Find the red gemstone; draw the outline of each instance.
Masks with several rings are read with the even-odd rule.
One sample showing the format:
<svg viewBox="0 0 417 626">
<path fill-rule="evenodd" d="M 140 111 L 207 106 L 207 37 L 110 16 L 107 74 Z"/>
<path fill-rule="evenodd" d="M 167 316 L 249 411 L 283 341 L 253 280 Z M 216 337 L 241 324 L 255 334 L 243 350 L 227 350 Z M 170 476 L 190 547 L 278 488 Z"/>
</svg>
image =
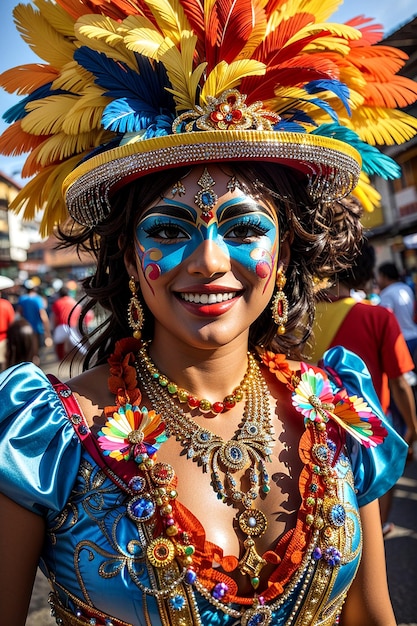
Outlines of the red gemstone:
<svg viewBox="0 0 417 626">
<path fill-rule="evenodd" d="M 195 397 L 190 395 L 188 398 L 187 402 L 189 407 L 193 409 L 198 407 L 200 402 L 198 398 Z"/>
<path fill-rule="evenodd" d="M 224 404 L 221 402 L 214 402 L 212 406 L 212 411 L 215 413 L 221 413 L 224 409 Z"/>
<path fill-rule="evenodd" d="M 279 300 L 277 304 L 277 307 L 278 315 L 281 316 L 283 315 L 283 305 L 282 300 Z"/>
</svg>

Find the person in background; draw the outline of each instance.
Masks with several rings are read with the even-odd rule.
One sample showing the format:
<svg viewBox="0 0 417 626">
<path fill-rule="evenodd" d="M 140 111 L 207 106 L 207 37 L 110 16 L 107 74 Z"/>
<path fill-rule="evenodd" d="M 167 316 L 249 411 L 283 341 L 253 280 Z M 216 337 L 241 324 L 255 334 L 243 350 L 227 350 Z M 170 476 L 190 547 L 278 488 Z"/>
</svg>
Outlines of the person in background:
<svg viewBox="0 0 417 626">
<path fill-rule="evenodd" d="M 41 349 L 44 345 L 48 347 L 52 345 L 52 340 L 50 324 L 45 302 L 37 290 L 32 281 L 28 280 L 24 285 L 26 292 L 19 297 L 17 304 L 17 313 L 29 322 L 34 330 L 36 337 L 36 346 L 34 362 L 40 364 L 40 353 Z"/>
<path fill-rule="evenodd" d="M 55 229 L 61 248 L 90 253 L 95 268 L 82 284 L 86 297 L 79 321 L 94 307 L 100 322 L 89 336 L 81 374 L 63 384 L 30 363 L 11 368 L 0 376 L 0 615 L 6 625 L 23 626 L 38 562 L 53 587 L 49 602 L 60 626 L 161 626 L 292 625 L 395 626 L 388 590 L 378 500 L 403 471 L 408 446 L 386 421 L 362 359 L 340 347 L 328 352 L 322 368 L 309 366 L 300 354 L 314 321 L 314 279 L 349 267 L 362 233 L 361 210 L 343 202 L 376 169 L 400 175 L 395 162 L 359 137 L 386 83 L 417 101 L 417 87 L 412 80 L 394 78 L 397 64 L 386 62 L 399 52 L 369 44 L 377 38 L 366 17 L 351 21 L 362 28 L 322 21 L 335 7 L 333 0 L 306 2 L 151 0 L 62 0 L 17 6 L 16 18 L 25 38 L 52 62 L 5 72 L 3 82 L 26 95 L 3 139 L 4 150 L 25 144 L 34 176 L 16 200 L 29 210 L 42 209 L 42 233 Z M 377 80 L 383 68 L 384 82 L 368 96 L 369 72 Z M 362 58 L 383 55 L 362 74 Z M 408 115 L 396 110 L 395 123 L 407 123 Z M 353 106 L 359 110 L 342 126 Z"/>
<path fill-rule="evenodd" d="M 3 298 L 0 291 L 0 372 L 4 370 L 6 366 L 7 360 L 6 356 L 7 350 L 7 331 L 9 326 L 15 317 L 15 311 L 11 303 L 5 298 Z"/>
<path fill-rule="evenodd" d="M 415 364 L 417 357 L 417 324 L 415 323 L 416 303 L 415 294 L 408 284 L 402 281 L 397 266 L 393 263 L 387 262 L 379 265 L 377 279 L 380 290 L 380 304 L 393 312 L 399 324 L 412 356 Z"/>
<path fill-rule="evenodd" d="M 390 310 L 365 300 L 359 301 L 351 297 L 352 290 L 362 290 L 367 293 L 374 278 L 375 256 L 374 248 L 365 240 L 360 251 L 350 269 L 344 270 L 337 275 L 332 286 L 319 292 L 317 297 L 316 314 L 312 336 L 309 343 L 308 353 L 314 362 L 319 362 L 323 355 L 329 348 L 340 345 L 359 355 L 368 367 L 383 410 L 388 415 L 390 410 L 391 396 L 403 420 L 401 424 L 394 424 L 409 446 L 409 453 L 412 454 L 412 444 L 417 438 L 417 428 L 416 407 L 413 391 L 407 379 L 407 373 L 413 370 L 414 364 L 396 318 Z M 384 536 L 394 528 L 389 519 L 393 495 L 392 489 L 380 498 L 381 517 Z"/>
<path fill-rule="evenodd" d="M 7 368 L 24 362 L 33 362 L 37 355 L 37 338 L 32 326 L 28 321 L 21 317 L 17 317 L 9 326 L 7 333 Z"/>
<path fill-rule="evenodd" d="M 53 336 L 54 346 L 58 359 L 61 360 L 68 354 L 77 342 L 78 337 L 77 326 L 80 314 L 80 308 L 77 304 L 77 302 L 73 297 L 69 295 L 69 291 L 67 287 L 63 286 L 59 291 L 59 297 L 52 303 L 51 310 L 52 315 L 51 320 L 53 327 Z"/>
</svg>

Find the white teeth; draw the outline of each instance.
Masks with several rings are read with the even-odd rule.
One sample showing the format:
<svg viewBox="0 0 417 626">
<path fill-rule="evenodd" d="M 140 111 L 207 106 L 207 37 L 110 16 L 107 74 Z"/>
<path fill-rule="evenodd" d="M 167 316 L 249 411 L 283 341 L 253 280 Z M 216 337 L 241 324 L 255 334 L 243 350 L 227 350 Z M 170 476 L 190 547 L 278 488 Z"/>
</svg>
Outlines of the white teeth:
<svg viewBox="0 0 417 626">
<path fill-rule="evenodd" d="M 181 293 L 180 297 L 187 302 L 191 302 L 199 304 L 212 304 L 224 302 L 233 298 L 236 296 L 236 292 L 224 292 L 226 293 L 209 294 L 205 293 L 201 294 L 193 293 Z"/>
</svg>

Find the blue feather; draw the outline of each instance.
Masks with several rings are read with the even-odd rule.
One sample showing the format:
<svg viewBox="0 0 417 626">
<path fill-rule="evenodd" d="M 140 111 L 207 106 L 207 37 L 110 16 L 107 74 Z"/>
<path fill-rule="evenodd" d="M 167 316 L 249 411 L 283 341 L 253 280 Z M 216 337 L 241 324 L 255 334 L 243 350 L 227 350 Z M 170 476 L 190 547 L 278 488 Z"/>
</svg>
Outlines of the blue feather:
<svg viewBox="0 0 417 626">
<path fill-rule="evenodd" d="M 390 157 L 384 154 L 377 148 L 368 144 L 360 139 L 356 132 L 352 130 L 337 124 L 323 124 L 316 129 L 311 133 L 340 140 L 350 145 L 358 151 L 362 158 L 362 170 L 369 175 L 378 175 L 385 179 L 391 179 L 400 178 L 402 174 L 400 166 Z"/>
<path fill-rule="evenodd" d="M 110 58 L 103 53 L 97 52 L 86 47 L 81 47 L 74 54 L 74 58 L 79 64 L 94 75 L 96 84 L 106 90 L 105 95 L 114 99 L 131 98 L 141 101 L 157 110 L 161 107 L 175 111 L 175 103 L 171 94 L 164 87 L 171 87 L 164 67 L 159 63 L 153 63 L 148 59 L 140 55 L 135 55 L 138 63 L 138 71 L 134 71 L 124 63 Z"/>
<path fill-rule="evenodd" d="M 321 79 L 319 80 L 315 80 L 310 82 L 304 86 L 305 90 L 310 94 L 318 93 L 324 91 L 329 91 L 333 93 L 340 99 L 347 111 L 350 117 L 351 111 L 348 99 L 349 97 L 349 89 L 347 85 L 338 80 L 326 79 Z"/>
<path fill-rule="evenodd" d="M 28 114 L 25 108 L 28 103 L 50 96 L 68 93 L 63 90 L 51 90 L 51 83 L 46 84 L 35 90 L 29 95 L 22 99 L 16 104 L 11 107 L 3 114 L 2 118 L 9 124 L 22 119 Z"/>
</svg>

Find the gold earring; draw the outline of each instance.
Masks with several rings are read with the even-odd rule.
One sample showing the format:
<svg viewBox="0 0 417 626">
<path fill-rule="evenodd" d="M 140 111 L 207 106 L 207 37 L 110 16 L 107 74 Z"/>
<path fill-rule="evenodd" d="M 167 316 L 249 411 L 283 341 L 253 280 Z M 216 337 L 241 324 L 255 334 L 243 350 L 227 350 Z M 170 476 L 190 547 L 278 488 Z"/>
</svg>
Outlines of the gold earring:
<svg viewBox="0 0 417 626">
<path fill-rule="evenodd" d="M 133 331 L 133 337 L 136 339 L 140 339 L 142 335 L 141 331 L 143 327 L 144 323 L 144 313 L 142 305 L 137 297 L 137 293 L 136 284 L 133 276 L 131 276 L 129 282 L 129 288 L 132 294 L 128 307 L 128 322 L 130 327 Z"/>
<path fill-rule="evenodd" d="M 280 335 L 285 334 L 286 330 L 285 324 L 288 322 L 288 300 L 283 290 L 286 283 L 286 278 L 281 268 L 277 273 L 276 280 L 277 292 L 273 299 L 271 307 L 273 320 L 278 327 L 277 332 Z"/>
</svg>

